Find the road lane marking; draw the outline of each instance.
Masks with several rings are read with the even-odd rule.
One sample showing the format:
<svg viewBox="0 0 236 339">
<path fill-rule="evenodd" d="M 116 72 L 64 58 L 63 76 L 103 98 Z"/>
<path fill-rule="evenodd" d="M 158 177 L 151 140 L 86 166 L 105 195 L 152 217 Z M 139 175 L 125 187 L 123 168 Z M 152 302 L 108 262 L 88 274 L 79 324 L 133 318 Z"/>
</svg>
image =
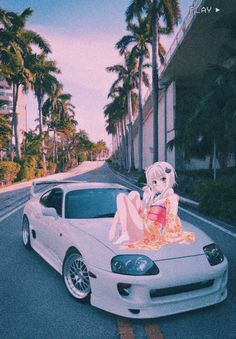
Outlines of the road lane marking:
<svg viewBox="0 0 236 339">
<path fill-rule="evenodd" d="M 232 232 L 221 226 L 202 217 L 201 217 L 194 213 L 187 210 L 186 209 L 179 206 L 179 209 L 194 217 L 195 217 L 204 222 L 205 222 L 214 227 L 231 236 L 235 238 L 236 238 L 236 233 Z M 113 175 L 117 176 L 120 180 L 122 180 L 126 183 L 133 186 L 140 191 L 142 190 L 141 188 L 131 183 L 127 180 L 124 179 L 124 178 L 117 174 L 112 170 L 111 170 L 109 166 L 106 166 L 109 168 Z"/>
<path fill-rule="evenodd" d="M 197 215 L 192 212 L 189 211 L 181 207 L 179 207 L 179 209 L 185 212 L 190 215 L 195 217 L 200 220 L 207 223 L 208 224 L 209 224 L 214 227 L 222 231 L 227 234 L 232 236 L 232 237 L 236 238 L 236 234 L 213 222 L 209 221 L 208 220 L 203 218 L 203 217 Z"/>
<path fill-rule="evenodd" d="M 24 207 L 25 206 L 25 202 L 24 204 L 22 204 L 16 208 L 4 215 L 5 216 L 0 217 L 0 222 L 1 222 L 16 212 L 20 209 Z"/>
<path fill-rule="evenodd" d="M 145 325 L 145 329 L 147 336 L 148 339 L 162 339 L 164 338 L 162 333 L 161 332 L 159 325 L 153 321 L 151 322 L 146 322 Z"/>
<path fill-rule="evenodd" d="M 135 337 L 133 331 L 132 325 L 130 320 L 128 319 L 118 318 L 117 322 L 118 324 L 118 328 L 120 339 L 134 339 Z"/>
</svg>

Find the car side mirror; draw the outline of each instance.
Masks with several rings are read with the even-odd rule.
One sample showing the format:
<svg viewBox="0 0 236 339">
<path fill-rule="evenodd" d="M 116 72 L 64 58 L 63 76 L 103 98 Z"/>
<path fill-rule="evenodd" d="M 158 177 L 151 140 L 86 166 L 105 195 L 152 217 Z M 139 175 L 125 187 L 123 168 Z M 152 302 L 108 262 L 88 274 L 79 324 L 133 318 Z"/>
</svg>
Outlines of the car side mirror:
<svg viewBox="0 0 236 339">
<path fill-rule="evenodd" d="M 58 217 L 58 215 L 56 209 L 51 207 L 47 208 L 48 207 L 44 207 L 42 210 L 42 214 L 45 216 L 50 216 L 55 218 L 56 220 Z"/>
</svg>

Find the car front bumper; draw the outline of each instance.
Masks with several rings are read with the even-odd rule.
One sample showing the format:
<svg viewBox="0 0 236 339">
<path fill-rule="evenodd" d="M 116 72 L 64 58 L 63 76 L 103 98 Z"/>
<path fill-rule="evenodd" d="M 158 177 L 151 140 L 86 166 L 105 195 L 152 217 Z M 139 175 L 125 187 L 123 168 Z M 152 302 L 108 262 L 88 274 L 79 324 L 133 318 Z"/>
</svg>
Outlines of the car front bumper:
<svg viewBox="0 0 236 339">
<path fill-rule="evenodd" d="M 88 266 L 89 270 L 97 277 L 95 278 L 90 277 L 91 289 L 92 289 L 91 304 L 96 307 L 121 316 L 132 318 L 153 318 L 182 312 L 196 309 L 212 305 L 223 301 L 227 296 L 227 275 L 228 265 L 226 257 L 221 264 L 214 266 L 210 266 L 204 254 L 197 256 L 161 261 L 156 263 L 160 271 L 159 275 L 147 276 L 130 276 L 117 274 L 99 269 L 93 266 Z M 121 295 L 118 290 L 118 284 L 131 284 L 127 290 L 129 295 Z"/>
</svg>

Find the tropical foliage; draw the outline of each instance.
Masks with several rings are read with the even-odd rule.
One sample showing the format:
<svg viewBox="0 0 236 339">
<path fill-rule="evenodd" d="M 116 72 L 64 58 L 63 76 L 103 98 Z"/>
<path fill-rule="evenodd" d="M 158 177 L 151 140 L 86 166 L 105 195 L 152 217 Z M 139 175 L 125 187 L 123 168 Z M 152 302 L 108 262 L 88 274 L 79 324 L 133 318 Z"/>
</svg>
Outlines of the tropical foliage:
<svg viewBox="0 0 236 339">
<path fill-rule="evenodd" d="M 138 100 L 138 169 L 140 173 L 143 168 L 143 138 L 142 127 L 143 123 L 142 100 L 142 85 L 149 86 L 149 82 L 147 74 L 142 70 L 150 65 L 145 62 L 149 57 L 149 50 L 152 49 L 152 78 L 153 132 L 153 161 L 158 161 L 158 59 L 163 63 L 165 51 L 160 41 L 161 34 L 168 34 L 172 32 L 174 27 L 178 22 L 180 17 L 179 1 L 175 0 L 174 1 L 140 0 L 133 0 L 126 11 L 126 18 L 128 34 L 123 37 L 117 42 L 116 47 L 124 58 L 124 63 L 107 68 L 108 71 L 117 73 L 118 77 L 112 86 L 109 95 L 115 103 L 111 102 L 105 107 L 104 112 L 107 123 L 107 132 L 113 135 L 113 144 L 116 145 L 116 152 L 114 157 L 120 166 L 125 166 L 130 170 L 135 169 L 133 130 L 133 115 L 131 109 L 131 93 L 136 93 Z M 126 107 L 122 106 L 122 110 L 117 107 L 117 93 L 112 97 L 117 86 L 122 87 L 126 91 L 127 101 Z M 109 113 L 108 109 L 110 104 L 115 111 Z M 122 158 L 126 155 L 126 161 Z"/>
<path fill-rule="evenodd" d="M 72 94 L 63 92 L 63 86 L 59 81 L 57 77 L 60 71 L 55 61 L 50 59 L 51 47 L 37 32 L 27 29 L 27 23 L 33 14 L 32 8 L 27 8 L 20 14 L 8 11 L 0 8 L 0 77 L 13 92 L 13 105 L 11 114 L 0 114 L 0 148 L 1 160 L 14 160 L 20 164 L 21 168 L 18 174 L 18 179 L 29 179 L 62 170 L 66 170 L 77 165 L 79 160 L 95 159 L 107 156 L 108 151 L 104 141 L 91 142 L 85 131 L 77 130 L 78 123 L 75 117 L 76 115 L 75 107 L 72 103 Z M 38 124 L 35 130 L 24 131 L 22 144 L 20 143 L 19 128 L 19 117 L 18 106 L 19 94 L 21 90 L 26 91 L 30 90 L 34 92 L 38 106 Z M 4 168 L 13 168 L 18 170 L 18 166 L 14 167 L 15 162 L 8 162 Z M 10 180 L 2 178 L 3 182 L 7 183 L 16 178 L 16 174 Z M 0 102 L 0 106 L 9 106 L 9 102 Z"/>
</svg>

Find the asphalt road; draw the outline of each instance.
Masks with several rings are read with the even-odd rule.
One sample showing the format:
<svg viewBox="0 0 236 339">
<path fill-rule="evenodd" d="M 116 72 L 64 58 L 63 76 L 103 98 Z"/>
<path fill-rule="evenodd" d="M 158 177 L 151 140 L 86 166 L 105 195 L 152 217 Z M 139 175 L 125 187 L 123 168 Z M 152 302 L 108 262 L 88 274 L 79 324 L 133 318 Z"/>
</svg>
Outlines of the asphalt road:
<svg viewBox="0 0 236 339">
<path fill-rule="evenodd" d="M 207 339 L 236 338 L 235 318 L 236 312 L 236 257 L 235 253 L 236 243 L 236 229 L 221 224 L 204 221 L 182 209 L 180 211 L 180 217 L 184 220 L 191 222 L 203 229 L 219 244 L 229 261 L 228 297 L 223 303 L 210 307 L 176 315 L 149 320 L 130 320 L 107 313 L 91 306 L 77 303 L 68 294 L 64 286 L 61 276 L 55 271 L 40 257 L 33 251 L 26 250 L 23 246 L 21 238 L 21 230 L 22 204 L 29 198 L 29 188 L 24 188 L 15 191 L 0 193 L 0 259 L 0 339 L 6 339 L 10 338 L 27 339 L 42 338 L 46 339 L 77 338 L 120 338 L 124 339 L 141 338 L 170 339 L 174 338 L 183 339 Z M 84 167 L 83 173 L 70 179 L 93 181 L 125 183 L 112 174 L 108 168 L 100 163 L 86 163 L 88 173 Z"/>
</svg>

